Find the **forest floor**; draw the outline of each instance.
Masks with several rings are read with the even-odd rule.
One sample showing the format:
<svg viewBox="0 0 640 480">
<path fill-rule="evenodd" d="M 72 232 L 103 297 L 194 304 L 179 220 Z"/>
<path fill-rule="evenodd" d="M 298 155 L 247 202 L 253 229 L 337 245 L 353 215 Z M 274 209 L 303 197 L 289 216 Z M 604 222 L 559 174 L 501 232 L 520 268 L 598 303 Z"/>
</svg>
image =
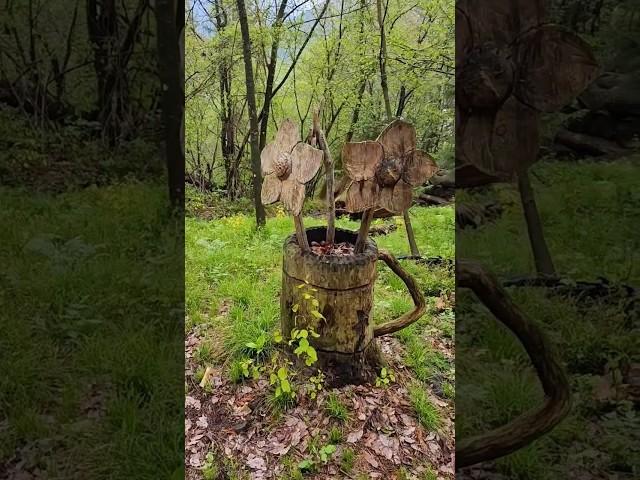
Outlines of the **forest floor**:
<svg viewBox="0 0 640 480">
<path fill-rule="evenodd" d="M 538 287 L 508 287 L 508 292 L 529 317 L 541 325 L 557 349 L 570 378 L 573 405 L 569 416 L 550 433 L 522 450 L 497 461 L 466 469 L 460 478 L 533 480 L 572 479 L 640 479 L 640 417 L 638 410 L 640 399 L 640 301 L 637 296 L 640 285 L 640 262 L 638 257 L 640 234 L 637 218 L 640 211 L 640 194 L 638 190 L 640 155 L 612 162 L 594 161 L 542 161 L 533 167 L 531 176 L 548 243 L 559 275 L 570 290 L 579 281 L 593 282 L 613 289 L 601 298 L 589 296 L 585 290 L 573 295 Z M 456 425 L 457 440 L 502 425 L 524 411 L 542 403 L 542 392 L 529 360 L 516 340 L 467 294 L 459 294 L 456 311 L 456 370 L 457 374 Z M 457 201 L 500 202 L 504 211 L 498 219 L 477 229 L 467 229 L 457 236 L 456 252 L 459 258 L 471 257 L 487 266 L 502 280 L 523 276 L 534 276 L 534 267 L 517 191 L 510 185 L 498 185 L 463 196 L 458 194 Z M 622 284 L 636 288 L 636 296 L 629 296 Z"/>
<path fill-rule="evenodd" d="M 183 335 L 182 314 L 183 291 L 175 287 L 182 282 L 182 218 L 170 216 L 165 184 L 133 182 L 52 195 L 14 188 L 0 187 L 0 225 L 11 227 L 0 229 L 0 430 L 0 477 L 25 479 L 102 478 L 168 478 L 182 470 L 181 423 L 176 424 L 175 415 L 182 410 L 182 403 L 172 392 L 182 389 L 181 339 Z"/>
<path fill-rule="evenodd" d="M 285 354 L 273 335 L 278 327 L 283 240 L 294 231 L 291 218 L 273 210 L 266 227 L 257 233 L 253 217 L 235 212 L 221 218 L 224 208 L 218 205 L 216 217 L 200 204 L 198 208 L 208 214 L 186 218 L 186 426 L 186 457 L 188 479 L 284 479 L 453 478 L 454 426 L 454 275 L 451 264 L 433 268 L 407 260 L 401 263 L 415 278 L 427 296 L 428 312 L 415 324 L 379 343 L 388 364 L 386 372 L 379 371 L 380 386 L 369 384 L 331 388 L 327 385 L 312 399 L 309 372 L 293 368 L 288 377 L 298 397 L 288 406 L 278 401 L 268 380 Z M 413 227 L 423 256 L 454 258 L 454 208 L 412 208 Z M 411 308 L 411 300 L 401 280 L 381 265 L 376 285 L 374 319 L 382 323 Z M 400 256 L 409 248 L 400 219 L 388 219 L 373 226 L 391 225 L 390 233 L 375 237 L 378 245 Z M 358 223 L 340 218 L 338 226 L 357 230 Z M 324 219 L 306 216 L 305 226 L 323 225 Z M 211 367 L 204 389 L 199 386 L 207 366 Z M 248 372 L 255 366 L 266 368 L 254 377 Z"/>
</svg>

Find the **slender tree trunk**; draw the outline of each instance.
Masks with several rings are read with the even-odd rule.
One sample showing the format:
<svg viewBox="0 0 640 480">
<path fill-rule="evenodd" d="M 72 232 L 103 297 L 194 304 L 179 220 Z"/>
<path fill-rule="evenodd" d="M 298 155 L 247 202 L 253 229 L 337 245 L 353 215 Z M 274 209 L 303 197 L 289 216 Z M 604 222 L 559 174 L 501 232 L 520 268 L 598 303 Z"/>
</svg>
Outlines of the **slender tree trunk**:
<svg viewBox="0 0 640 480">
<path fill-rule="evenodd" d="M 410 218 L 409 210 L 408 209 L 403 212 L 403 216 L 407 233 L 408 240 L 410 245 L 411 255 L 417 257 L 421 256 L 416 242 L 415 237 Z"/>
<path fill-rule="evenodd" d="M 268 122 L 273 94 L 273 88 L 274 84 L 277 58 L 280 36 L 279 30 L 282 24 L 288 0 L 281 0 L 275 21 L 273 25 L 274 30 L 270 56 L 267 71 L 267 77 L 265 86 L 264 103 L 262 109 L 262 113 L 260 125 L 260 133 L 259 144 L 261 150 L 265 147 L 268 127 Z"/>
<path fill-rule="evenodd" d="M 160 76 L 163 84 L 162 105 L 162 115 L 165 132 L 165 153 L 167 162 L 169 194 L 172 206 L 183 209 L 184 201 L 184 178 L 185 162 L 183 138 L 184 128 L 184 96 L 183 83 L 184 75 L 183 58 L 181 50 L 184 44 L 182 40 L 184 21 L 184 0 L 156 0 L 155 11 L 157 27 L 158 59 Z"/>
<path fill-rule="evenodd" d="M 253 188 L 257 227 L 266 225 L 265 210 L 261 200 L 261 184 L 262 180 L 260 158 L 259 133 L 259 126 L 255 94 L 255 87 L 253 69 L 251 54 L 251 41 L 247 16 L 244 0 L 236 0 L 243 43 L 243 52 L 246 82 L 247 103 L 249 108 L 250 134 L 251 161 L 253 177 Z"/>
<path fill-rule="evenodd" d="M 363 97 L 366 85 L 366 79 L 363 79 L 359 87 L 358 92 L 357 101 L 355 107 L 353 111 L 349 129 L 346 136 L 346 141 L 349 142 L 352 140 L 354 133 L 355 127 L 359 119 L 360 111 Z"/>
<path fill-rule="evenodd" d="M 382 0 L 377 0 L 376 4 L 377 6 L 377 13 L 380 35 L 379 63 L 380 69 L 381 89 L 382 89 L 385 107 L 386 116 L 389 121 L 392 117 L 392 113 L 389 95 L 386 67 L 387 51 L 386 36 L 384 24 L 384 14 L 382 6 Z"/>
<path fill-rule="evenodd" d="M 555 268 L 545 239 L 541 221 L 527 171 L 522 171 L 518 177 L 518 187 L 526 221 L 528 234 L 534 258 L 537 273 L 546 276 L 555 276 Z"/>
</svg>

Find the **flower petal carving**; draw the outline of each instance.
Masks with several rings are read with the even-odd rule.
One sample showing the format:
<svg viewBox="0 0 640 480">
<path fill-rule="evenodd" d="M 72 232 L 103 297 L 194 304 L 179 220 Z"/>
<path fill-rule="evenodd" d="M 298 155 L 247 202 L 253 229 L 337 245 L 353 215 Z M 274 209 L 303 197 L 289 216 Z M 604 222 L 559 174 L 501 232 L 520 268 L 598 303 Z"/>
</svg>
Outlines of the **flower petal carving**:
<svg viewBox="0 0 640 480">
<path fill-rule="evenodd" d="M 278 157 L 280 153 L 276 142 L 271 142 L 265 146 L 261 153 L 261 169 L 263 175 L 271 175 L 274 171 L 274 163 Z"/>
<path fill-rule="evenodd" d="M 420 150 L 416 150 L 412 155 L 407 156 L 406 160 L 405 169 L 401 179 L 413 186 L 417 186 L 421 185 L 435 174 L 438 169 L 438 167 L 434 159 L 428 154 Z"/>
<path fill-rule="evenodd" d="M 365 142 L 347 143 L 343 146 L 342 153 L 342 159 L 347 174 L 353 181 L 357 182 L 370 179 L 374 177 L 376 170 L 382 159 L 384 151 L 382 146 L 379 142 L 373 141 L 363 141 Z"/>
<path fill-rule="evenodd" d="M 397 158 L 405 155 L 409 151 L 415 150 L 416 146 L 416 132 L 414 126 L 404 120 L 396 119 L 382 131 L 377 140 L 384 148 L 384 153 L 385 157 L 392 157 Z"/>
<path fill-rule="evenodd" d="M 375 179 L 369 179 L 356 182 L 352 182 L 347 191 L 345 203 L 346 203 L 345 209 L 351 213 L 360 212 L 370 208 L 374 208 L 377 204 L 378 198 L 379 187 Z"/>
<path fill-rule="evenodd" d="M 412 189 L 411 185 L 401 180 L 392 188 L 387 187 L 380 190 L 379 206 L 393 213 L 401 213 L 411 207 L 412 199 Z"/>
<path fill-rule="evenodd" d="M 271 173 L 273 174 L 266 175 L 263 179 L 261 194 L 261 199 L 263 204 L 267 205 L 271 204 L 275 202 L 280 198 L 282 187 L 282 183 L 277 177 L 275 173 Z"/>
<path fill-rule="evenodd" d="M 600 74 L 600 69 L 589 45 L 577 35 L 554 26 L 548 25 L 534 30 L 523 38 L 516 51 L 516 57 L 520 66 L 515 93 L 519 100 L 531 107 L 544 112 L 556 111 L 568 103 L 588 86 Z"/>
<path fill-rule="evenodd" d="M 291 176 L 296 179 L 299 183 L 304 184 L 308 182 L 316 175 L 322 164 L 323 158 L 323 151 L 315 148 L 308 144 L 301 142 L 294 147 L 292 154 L 292 169 Z"/>
<path fill-rule="evenodd" d="M 288 153 L 290 153 L 297 144 L 301 141 L 299 129 L 293 121 L 289 119 L 285 119 L 280 125 L 276 135 L 275 142 L 279 150 Z"/>
<path fill-rule="evenodd" d="M 282 182 L 282 191 L 280 195 L 280 198 L 286 210 L 295 216 L 299 215 L 303 207 L 305 195 L 305 189 L 304 185 L 300 183 L 292 176 Z"/>
</svg>

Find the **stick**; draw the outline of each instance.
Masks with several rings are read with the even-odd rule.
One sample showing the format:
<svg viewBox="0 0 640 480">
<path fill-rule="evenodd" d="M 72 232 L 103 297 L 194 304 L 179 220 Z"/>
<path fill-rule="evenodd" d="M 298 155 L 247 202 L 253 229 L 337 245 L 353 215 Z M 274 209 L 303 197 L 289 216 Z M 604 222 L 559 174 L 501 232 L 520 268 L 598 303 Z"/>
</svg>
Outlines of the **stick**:
<svg viewBox="0 0 640 480">
<path fill-rule="evenodd" d="M 213 368 L 209 366 L 207 366 L 205 372 L 199 385 L 201 387 L 199 388 L 204 388 L 208 382 L 208 381 L 210 377 L 213 372 Z"/>
<path fill-rule="evenodd" d="M 371 208 L 364 211 L 361 223 L 354 250 L 354 253 L 362 253 L 365 247 L 371 222 L 373 218 L 374 208 Z"/>
<path fill-rule="evenodd" d="M 408 209 L 403 212 L 403 216 L 406 230 L 410 246 L 412 256 L 420 256 L 420 254 L 416 242 L 410 218 L 409 211 Z"/>
<path fill-rule="evenodd" d="M 319 124 L 319 111 L 314 113 L 313 122 L 313 130 L 318 143 L 324 154 L 323 159 L 326 177 L 326 195 L 328 222 L 327 224 L 326 241 L 329 245 L 335 242 L 335 196 L 334 187 L 334 166 L 330 151 L 328 147 L 324 133 Z"/>
<path fill-rule="evenodd" d="M 303 223 L 302 217 L 299 215 L 294 215 L 294 222 L 296 230 L 296 234 L 299 246 L 303 252 L 309 252 L 310 248 Z"/>
</svg>

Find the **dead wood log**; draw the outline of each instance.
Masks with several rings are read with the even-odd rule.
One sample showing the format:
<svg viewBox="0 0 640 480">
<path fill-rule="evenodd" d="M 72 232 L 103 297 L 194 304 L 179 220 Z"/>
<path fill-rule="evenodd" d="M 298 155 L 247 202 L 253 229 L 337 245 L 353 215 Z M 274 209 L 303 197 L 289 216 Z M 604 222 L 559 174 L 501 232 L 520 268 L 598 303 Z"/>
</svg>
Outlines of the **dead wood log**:
<svg viewBox="0 0 640 480">
<path fill-rule="evenodd" d="M 627 151 L 616 143 L 602 138 L 596 137 L 590 135 L 573 132 L 563 129 L 556 134 L 555 141 L 560 144 L 568 147 L 577 152 L 582 154 L 599 156 L 604 155 L 622 155 Z"/>
<path fill-rule="evenodd" d="M 415 202 L 419 204 L 434 205 L 446 205 L 451 203 L 451 201 L 447 199 L 433 195 L 422 193 L 417 198 L 417 202 Z"/>
</svg>

